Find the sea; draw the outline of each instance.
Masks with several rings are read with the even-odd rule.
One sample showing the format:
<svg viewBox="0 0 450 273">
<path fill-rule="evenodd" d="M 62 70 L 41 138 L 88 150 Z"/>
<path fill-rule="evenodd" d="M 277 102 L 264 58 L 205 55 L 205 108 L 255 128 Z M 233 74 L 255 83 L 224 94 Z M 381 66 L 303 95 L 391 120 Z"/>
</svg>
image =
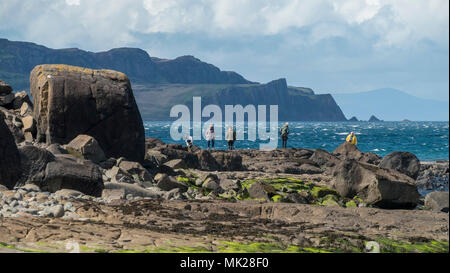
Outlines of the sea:
<svg viewBox="0 0 450 273">
<path fill-rule="evenodd" d="M 288 142 L 288 148 L 295 148 L 322 149 L 331 152 L 344 142 L 347 135 L 352 131 L 356 134 L 358 141 L 357 147 L 362 151 L 375 153 L 382 157 L 394 151 L 407 151 L 413 153 L 422 161 L 430 161 L 449 160 L 449 122 L 388 122 L 289 122 L 290 132 Z M 170 133 L 172 122 L 168 121 L 144 121 L 146 137 L 158 138 L 166 143 L 172 143 L 185 144 L 183 140 L 172 140 Z M 237 132 L 244 131 L 245 140 L 236 140 L 235 149 L 258 149 L 261 142 L 266 143 L 268 141 L 253 140 L 248 140 L 248 123 L 236 125 Z M 222 129 L 222 140 L 216 140 L 215 149 L 224 150 L 228 148 L 225 138 L 225 129 Z M 207 140 L 194 140 L 194 144 L 202 148 L 207 148 Z M 285 122 L 279 122 L 278 127 L 274 126 L 270 129 L 278 131 Z M 206 126 L 209 124 L 201 123 L 193 126 Z M 278 147 L 281 147 L 281 138 L 278 138 Z M 216 128 L 216 135 L 221 131 Z M 193 135 L 192 128 L 189 134 Z"/>
</svg>

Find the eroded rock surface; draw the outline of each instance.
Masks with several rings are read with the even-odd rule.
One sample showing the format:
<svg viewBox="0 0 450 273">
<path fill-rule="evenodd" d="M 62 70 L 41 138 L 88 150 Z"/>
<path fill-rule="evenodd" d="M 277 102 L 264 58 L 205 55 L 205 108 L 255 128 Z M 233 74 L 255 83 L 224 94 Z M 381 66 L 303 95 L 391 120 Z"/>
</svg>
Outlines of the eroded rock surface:
<svg viewBox="0 0 450 273">
<path fill-rule="evenodd" d="M 141 162 L 144 158 L 145 148 L 145 138 L 142 120 L 134 98 L 129 79 L 125 74 L 110 70 L 94 70 L 78 67 L 63 65 L 39 65 L 33 69 L 30 75 L 30 89 L 34 102 L 34 116 L 37 121 L 38 127 L 37 140 L 41 142 L 67 144 L 80 134 L 90 135 L 97 140 L 107 157 L 125 157 L 130 160 Z"/>
</svg>

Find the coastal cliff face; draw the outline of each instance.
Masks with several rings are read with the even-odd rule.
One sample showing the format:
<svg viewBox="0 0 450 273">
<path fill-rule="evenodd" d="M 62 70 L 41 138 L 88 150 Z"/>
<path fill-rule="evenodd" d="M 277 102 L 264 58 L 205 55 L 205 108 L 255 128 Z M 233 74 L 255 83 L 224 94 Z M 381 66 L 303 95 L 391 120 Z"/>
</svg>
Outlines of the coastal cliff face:
<svg viewBox="0 0 450 273">
<path fill-rule="evenodd" d="M 216 104 L 224 108 L 224 105 L 268 105 L 278 105 L 278 119 L 284 121 L 346 121 L 345 116 L 330 94 L 318 95 L 311 94 L 298 89 L 288 87 L 285 79 L 279 79 L 263 85 L 257 85 L 245 87 L 233 86 L 228 87 L 212 95 L 205 98 L 205 104 Z"/>
<path fill-rule="evenodd" d="M 157 83 L 205 83 L 244 84 L 251 83 L 235 72 L 230 72 L 222 71 L 213 65 L 205 63 L 191 56 L 186 56 L 178 58 L 174 60 L 166 60 L 155 58 L 151 58 L 147 52 L 141 49 L 135 48 L 120 48 L 112 49 L 108 51 L 95 53 L 74 48 L 64 49 L 52 49 L 32 43 L 24 42 L 15 42 L 4 39 L 0 39 L 0 78 L 8 82 L 15 89 L 27 89 L 29 85 L 28 81 L 29 73 L 36 65 L 43 64 L 64 64 L 85 67 L 93 69 L 110 69 L 120 71 L 124 73 L 134 82 Z"/>
<path fill-rule="evenodd" d="M 170 120 L 169 114 L 170 109 L 173 105 L 182 104 L 188 106 L 192 111 L 192 96 L 200 96 L 202 99 L 202 106 L 213 104 L 220 106 L 223 112 L 226 105 L 241 105 L 245 107 L 247 105 L 266 105 L 269 112 L 269 105 L 278 105 L 278 119 L 284 121 L 347 121 L 341 110 L 334 100 L 332 96 L 328 94 L 315 95 L 312 90 L 308 89 L 288 87 L 285 79 L 280 79 L 264 84 L 216 85 L 185 85 L 181 84 L 175 85 L 170 84 L 164 85 L 140 85 L 134 87 L 137 102 L 144 120 Z"/>
<path fill-rule="evenodd" d="M 145 120 L 170 120 L 169 114 L 171 107 L 177 104 L 183 104 L 192 106 L 192 96 L 201 96 L 205 103 L 218 105 L 222 107 L 226 105 L 279 105 L 279 119 L 289 121 L 346 121 L 345 116 L 330 94 L 317 95 L 309 88 L 287 86 L 286 79 L 275 80 L 266 84 L 252 82 L 235 72 L 223 71 L 211 64 L 206 63 L 192 56 L 184 56 L 171 60 L 150 57 L 146 51 L 135 48 L 118 48 L 103 52 L 95 53 L 73 48 L 69 49 L 53 49 L 27 42 L 14 42 L 4 39 L 0 39 L 0 78 L 6 81 L 15 89 L 29 89 L 29 74 L 36 65 L 45 64 L 64 64 L 95 69 L 111 69 L 125 73 L 131 81 L 136 92 L 137 103 Z"/>
</svg>

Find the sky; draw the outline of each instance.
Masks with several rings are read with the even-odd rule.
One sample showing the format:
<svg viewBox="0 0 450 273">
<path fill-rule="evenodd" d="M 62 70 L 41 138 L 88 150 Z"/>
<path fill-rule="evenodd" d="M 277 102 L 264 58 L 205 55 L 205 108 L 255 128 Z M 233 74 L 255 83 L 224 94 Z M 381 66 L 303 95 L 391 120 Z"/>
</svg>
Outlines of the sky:
<svg viewBox="0 0 450 273">
<path fill-rule="evenodd" d="M 173 58 L 184 55 L 192 55 L 221 69 L 236 71 L 251 81 L 266 82 L 280 78 L 286 78 L 289 85 L 313 88 L 318 93 L 353 93 L 388 87 L 401 90 L 417 97 L 448 101 L 449 79 L 449 0 L 183 0 L 0 0 L 0 37 L 16 41 L 28 41 L 54 48 L 77 47 L 81 49 L 97 52 L 117 47 L 136 47 L 144 49 L 152 56 L 163 58 Z"/>
</svg>

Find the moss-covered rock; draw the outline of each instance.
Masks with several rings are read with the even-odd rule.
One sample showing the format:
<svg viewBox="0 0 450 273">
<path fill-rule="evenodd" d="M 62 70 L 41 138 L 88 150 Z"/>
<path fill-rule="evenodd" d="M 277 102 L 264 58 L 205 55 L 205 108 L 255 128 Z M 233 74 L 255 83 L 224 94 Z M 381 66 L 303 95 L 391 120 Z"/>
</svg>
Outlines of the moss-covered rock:
<svg viewBox="0 0 450 273">
<path fill-rule="evenodd" d="M 341 206 L 340 201 L 336 196 L 332 194 L 328 194 L 322 198 L 322 200 L 320 204 L 323 206 Z"/>
<path fill-rule="evenodd" d="M 357 206 L 356 202 L 353 200 L 349 200 L 351 201 L 346 202 L 345 206 L 348 208 L 356 208 Z"/>
</svg>

